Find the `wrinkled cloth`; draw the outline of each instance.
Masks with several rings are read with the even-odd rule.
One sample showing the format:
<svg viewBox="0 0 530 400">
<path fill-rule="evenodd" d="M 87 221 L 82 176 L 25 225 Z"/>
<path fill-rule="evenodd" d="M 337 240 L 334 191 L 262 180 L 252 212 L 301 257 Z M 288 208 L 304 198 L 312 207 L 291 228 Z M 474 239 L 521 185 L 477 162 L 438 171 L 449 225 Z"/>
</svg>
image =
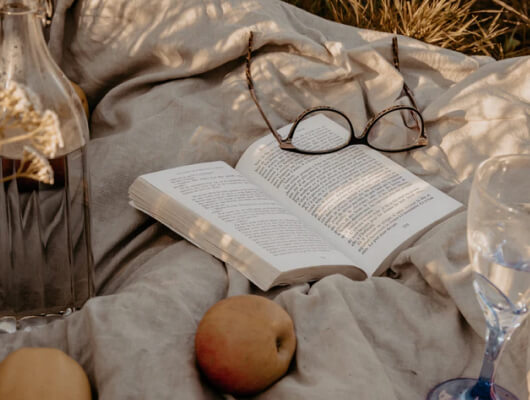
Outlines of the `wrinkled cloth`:
<svg viewBox="0 0 530 400">
<path fill-rule="evenodd" d="M 487 57 L 472 57 L 399 36 L 400 73 L 392 65 L 391 34 L 359 29 L 331 22 L 276 0 L 155 0 L 148 2 L 124 0 L 57 0 L 49 45 L 64 73 L 85 90 L 91 107 L 89 157 L 93 243 L 98 295 L 69 317 L 32 331 L 0 336 L 0 360 L 19 346 L 59 347 L 80 362 L 100 400 L 141 399 L 215 399 L 224 397 L 202 378 L 195 364 L 194 335 L 199 321 L 208 308 L 224 297 L 248 292 L 265 295 L 282 305 L 293 318 L 298 344 L 289 373 L 255 399 L 423 399 L 436 383 L 458 376 L 478 377 L 484 348 L 485 322 L 473 291 L 466 242 L 466 210 L 435 226 L 395 259 L 392 268 L 399 273 L 399 278 L 375 277 L 359 282 L 334 274 L 317 282 L 261 293 L 241 275 L 128 205 L 127 189 L 139 174 L 196 162 L 222 160 L 234 165 L 250 143 L 269 132 L 248 93 L 243 70 L 249 30 L 256 31 L 252 66 L 257 94 L 274 127 L 282 127 L 308 107 L 324 104 L 337 107 L 350 117 L 358 133 L 372 114 L 395 103 L 406 80 L 425 118 L 429 147 L 389 157 L 466 205 L 473 171 L 488 156 L 511 153 L 530 153 L 530 56 L 497 61 Z M 497 381 L 522 399 L 527 399 L 530 379 L 529 327 L 525 321 L 506 346 L 497 371 Z"/>
</svg>

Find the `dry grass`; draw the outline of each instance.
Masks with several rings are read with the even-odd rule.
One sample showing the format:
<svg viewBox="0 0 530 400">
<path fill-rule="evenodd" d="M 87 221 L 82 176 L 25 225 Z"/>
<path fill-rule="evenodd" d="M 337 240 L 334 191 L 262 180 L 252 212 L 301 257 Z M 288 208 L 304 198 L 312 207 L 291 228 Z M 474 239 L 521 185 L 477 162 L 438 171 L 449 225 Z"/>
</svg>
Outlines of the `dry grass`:
<svg viewBox="0 0 530 400">
<path fill-rule="evenodd" d="M 425 42 L 469 54 L 479 54 L 492 56 L 499 59 L 530 54 L 530 29 L 529 2 L 525 0 L 284 0 L 321 16 L 338 22 L 364 28 L 396 33 L 416 38 Z"/>
</svg>

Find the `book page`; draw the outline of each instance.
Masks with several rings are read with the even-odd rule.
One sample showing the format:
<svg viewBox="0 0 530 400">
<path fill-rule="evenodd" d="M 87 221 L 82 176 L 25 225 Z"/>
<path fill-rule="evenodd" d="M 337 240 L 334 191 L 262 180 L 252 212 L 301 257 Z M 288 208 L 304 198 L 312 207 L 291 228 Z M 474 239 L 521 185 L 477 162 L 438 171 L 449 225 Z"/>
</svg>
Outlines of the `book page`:
<svg viewBox="0 0 530 400">
<path fill-rule="evenodd" d="M 351 260 L 332 247 L 316 233 L 310 230 L 295 216 L 291 214 L 282 206 L 267 196 L 255 185 L 251 183 L 237 171 L 224 162 L 210 162 L 179 167 L 144 175 L 141 178 L 192 211 L 224 233 L 221 243 L 213 244 L 220 248 L 228 248 L 234 241 L 245 246 L 257 255 L 282 271 L 303 267 L 319 265 L 351 265 Z"/>
<path fill-rule="evenodd" d="M 269 135 L 254 143 L 244 154 L 236 168 L 306 222 L 368 273 L 373 273 L 386 257 L 402 243 L 430 224 L 461 207 L 460 203 L 430 185 L 380 153 L 364 145 L 353 145 L 335 153 L 320 155 L 305 155 L 281 150 L 273 136 Z M 324 116 L 316 116 L 304 121 L 305 134 L 321 135 L 323 130 L 333 131 L 344 129 Z M 280 134 L 287 134 L 288 126 L 280 129 Z"/>
</svg>

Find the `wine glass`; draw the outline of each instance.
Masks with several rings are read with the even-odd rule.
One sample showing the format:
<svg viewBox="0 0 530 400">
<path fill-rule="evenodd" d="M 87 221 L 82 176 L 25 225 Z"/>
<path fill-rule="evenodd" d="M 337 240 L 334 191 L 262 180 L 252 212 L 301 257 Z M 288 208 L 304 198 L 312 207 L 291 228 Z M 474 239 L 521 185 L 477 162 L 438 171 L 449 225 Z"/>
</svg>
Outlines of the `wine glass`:
<svg viewBox="0 0 530 400">
<path fill-rule="evenodd" d="M 491 158 L 481 163 L 475 173 L 470 195 L 468 207 L 467 232 L 469 253 L 474 276 L 473 285 L 480 305 L 485 316 L 487 328 L 485 352 L 481 369 L 478 379 L 466 378 L 457 378 L 446 381 L 433 388 L 427 396 L 427 400 L 517 400 L 516 396 L 500 386 L 494 383 L 494 374 L 504 345 L 526 316 L 530 301 L 530 155 L 506 155 Z"/>
</svg>

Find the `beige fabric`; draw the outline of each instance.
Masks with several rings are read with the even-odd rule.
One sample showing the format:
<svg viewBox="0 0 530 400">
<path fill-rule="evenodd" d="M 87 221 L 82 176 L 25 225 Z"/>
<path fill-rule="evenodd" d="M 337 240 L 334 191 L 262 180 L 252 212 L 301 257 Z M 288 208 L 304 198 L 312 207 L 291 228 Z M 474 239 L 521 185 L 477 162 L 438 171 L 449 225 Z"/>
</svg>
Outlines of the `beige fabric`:
<svg viewBox="0 0 530 400">
<path fill-rule="evenodd" d="M 243 63 L 249 28 L 256 31 L 256 52 L 252 68 L 259 97 L 274 125 L 281 127 L 305 108 L 321 104 L 335 105 L 352 117 L 357 133 L 372 113 L 393 104 L 405 80 L 413 90 L 426 119 L 431 144 L 427 149 L 391 156 L 396 161 L 466 204 L 472 172 L 480 161 L 493 154 L 530 152 L 530 57 L 496 61 L 483 57 L 474 58 L 402 37 L 398 38 L 403 76 L 391 64 L 390 35 L 332 23 L 275 0 L 155 0 L 148 2 L 124 0 L 58 0 L 55 28 L 51 30 L 50 46 L 67 75 L 85 89 L 92 107 L 90 157 L 94 246 L 99 296 L 65 320 L 29 332 L 0 336 L 0 359 L 20 345 L 61 347 L 82 364 L 101 400 L 140 399 L 212 399 L 221 397 L 197 374 L 192 344 L 197 323 L 207 308 L 225 296 L 256 290 L 240 275 L 178 237 L 127 205 L 127 188 L 139 174 L 188 163 L 221 159 L 234 164 L 247 145 L 268 132 L 246 90 Z M 401 279 L 373 278 L 360 283 L 332 275 L 309 287 L 305 285 L 266 293 L 286 308 L 294 320 L 298 341 L 297 355 L 288 374 L 257 399 L 337 399 L 404 400 L 423 399 L 432 386 L 447 378 L 478 375 L 483 349 L 484 323 L 470 284 L 465 235 L 466 216 L 464 211 L 434 228 L 397 258 L 393 267 L 401 272 Z M 528 323 L 523 324 L 502 355 L 497 379 L 522 399 L 528 398 L 530 367 Z"/>
</svg>

